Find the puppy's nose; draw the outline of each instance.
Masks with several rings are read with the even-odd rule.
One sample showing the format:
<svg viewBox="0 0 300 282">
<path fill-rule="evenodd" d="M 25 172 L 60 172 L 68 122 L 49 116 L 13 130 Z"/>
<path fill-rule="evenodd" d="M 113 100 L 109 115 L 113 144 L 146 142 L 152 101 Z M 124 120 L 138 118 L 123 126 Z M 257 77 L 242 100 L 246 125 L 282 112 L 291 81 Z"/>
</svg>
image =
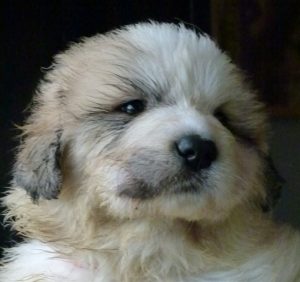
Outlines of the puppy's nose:
<svg viewBox="0 0 300 282">
<path fill-rule="evenodd" d="M 216 160 L 218 152 L 215 144 L 213 141 L 209 140 L 202 139 L 199 135 L 187 135 L 178 140 L 175 144 L 177 152 L 185 161 L 186 166 L 190 168 L 191 170 L 196 171 L 202 169 L 208 168 L 212 163 L 212 162 Z"/>
</svg>

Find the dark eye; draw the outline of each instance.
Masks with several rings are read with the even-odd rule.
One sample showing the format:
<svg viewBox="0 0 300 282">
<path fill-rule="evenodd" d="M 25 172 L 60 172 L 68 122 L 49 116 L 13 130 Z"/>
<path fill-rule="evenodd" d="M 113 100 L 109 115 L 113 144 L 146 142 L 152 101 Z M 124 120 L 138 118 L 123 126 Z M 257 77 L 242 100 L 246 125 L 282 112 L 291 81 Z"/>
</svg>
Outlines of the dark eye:
<svg viewBox="0 0 300 282">
<path fill-rule="evenodd" d="M 133 100 L 122 104 L 116 109 L 119 111 L 125 113 L 129 115 L 136 115 L 144 111 L 145 107 L 145 105 L 144 101 L 140 100 Z"/>
<path fill-rule="evenodd" d="M 228 116 L 221 110 L 219 109 L 217 109 L 214 113 L 215 118 L 219 120 L 221 124 L 222 123 L 224 126 L 228 126 L 229 120 Z"/>
</svg>

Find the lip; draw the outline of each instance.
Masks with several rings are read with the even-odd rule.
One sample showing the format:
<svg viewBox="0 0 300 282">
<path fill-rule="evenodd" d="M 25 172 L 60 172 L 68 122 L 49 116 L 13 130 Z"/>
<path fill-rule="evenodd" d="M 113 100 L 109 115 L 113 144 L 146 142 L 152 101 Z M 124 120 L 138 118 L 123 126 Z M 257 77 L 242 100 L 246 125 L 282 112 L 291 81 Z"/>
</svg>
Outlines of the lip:
<svg viewBox="0 0 300 282">
<path fill-rule="evenodd" d="M 143 200 L 147 200 L 152 199 L 160 195 L 162 190 L 149 185 L 145 182 L 141 180 L 135 180 L 134 182 L 130 183 L 126 183 L 120 186 L 118 195 L 123 198 L 125 197 L 128 198 Z"/>
<path fill-rule="evenodd" d="M 153 199 L 162 195 L 175 194 L 182 194 L 189 193 L 196 194 L 200 193 L 203 189 L 205 180 L 206 177 L 201 173 L 197 173 L 188 171 L 190 172 L 182 172 L 173 177 L 166 178 L 162 181 L 156 186 L 151 185 L 142 180 L 136 179 L 130 182 L 121 184 L 118 189 L 118 196 L 122 198 L 127 198 L 143 200 L 148 200 Z"/>
</svg>

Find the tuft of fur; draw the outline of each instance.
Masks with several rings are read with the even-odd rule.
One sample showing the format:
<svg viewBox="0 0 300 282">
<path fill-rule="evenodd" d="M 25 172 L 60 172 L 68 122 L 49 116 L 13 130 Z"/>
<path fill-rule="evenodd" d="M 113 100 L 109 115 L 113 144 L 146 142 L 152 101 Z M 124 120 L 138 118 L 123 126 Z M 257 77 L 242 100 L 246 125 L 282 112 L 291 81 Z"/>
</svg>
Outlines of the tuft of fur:
<svg viewBox="0 0 300 282">
<path fill-rule="evenodd" d="M 266 140 L 267 126 L 264 108 L 239 70 L 206 34 L 198 34 L 182 25 L 151 23 L 134 24 L 103 35 L 86 38 L 55 57 L 54 63 L 37 91 L 31 115 L 23 127 L 23 140 L 17 152 L 13 182 L 2 203 L 7 207 L 6 219 L 14 229 L 26 238 L 25 242 L 7 250 L 0 271 L 0 281 L 55 282 L 61 281 L 126 282 L 156 281 L 173 282 L 271 282 L 300 282 L 300 232 L 273 222 L 270 214 L 262 211 L 261 207 L 268 208 L 273 204 L 278 185 L 274 168 L 270 165 Z M 216 145 L 219 157 L 208 167 L 192 173 L 188 171 L 173 146 L 177 139 L 190 134 L 196 134 Z M 128 114 L 122 109 L 129 101 L 138 101 L 144 105 L 137 114 Z"/>
</svg>

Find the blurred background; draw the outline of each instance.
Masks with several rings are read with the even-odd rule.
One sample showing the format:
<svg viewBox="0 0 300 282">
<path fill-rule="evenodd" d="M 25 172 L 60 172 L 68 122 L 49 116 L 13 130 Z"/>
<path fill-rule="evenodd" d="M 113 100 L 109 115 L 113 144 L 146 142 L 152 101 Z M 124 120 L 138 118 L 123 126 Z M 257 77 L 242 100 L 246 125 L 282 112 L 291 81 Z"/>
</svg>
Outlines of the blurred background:
<svg viewBox="0 0 300 282">
<path fill-rule="evenodd" d="M 293 225 L 300 228 L 300 91 L 300 1 L 281 0 L 176 0 L 101 0 L 95 1 L 87 0 L 35 1 L 29 0 L 25 1 L 3 0 L 0 4 L 0 33 L 1 37 L 0 52 L 0 181 L 0 192 L 4 193 L 11 178 L 10 171 L 14 157 L 13 148 L 17 145 L 15 124 L 21 124 L 28 113 L 24 111 L 30 102 L 36 86 L 43 73 L 43 68 L 49 67 L 54 54 L 66 48 L 69 42 L 76 42 L 81 37 L 101 33 L 120 26 L 150 19 L 168 22 L 185 22 L 211 35 L 218 43 L 246 73 L 252 81 L 262 100 L 266 103 L 271 117 L 272 131 L 270 138 L 271 152 L 275 165 L 285 181 L 282 197 L 275 211 L 276 219 Z M 17 238 L 0 224 L 0 246 L 10 245 Z"/>
</svg>

